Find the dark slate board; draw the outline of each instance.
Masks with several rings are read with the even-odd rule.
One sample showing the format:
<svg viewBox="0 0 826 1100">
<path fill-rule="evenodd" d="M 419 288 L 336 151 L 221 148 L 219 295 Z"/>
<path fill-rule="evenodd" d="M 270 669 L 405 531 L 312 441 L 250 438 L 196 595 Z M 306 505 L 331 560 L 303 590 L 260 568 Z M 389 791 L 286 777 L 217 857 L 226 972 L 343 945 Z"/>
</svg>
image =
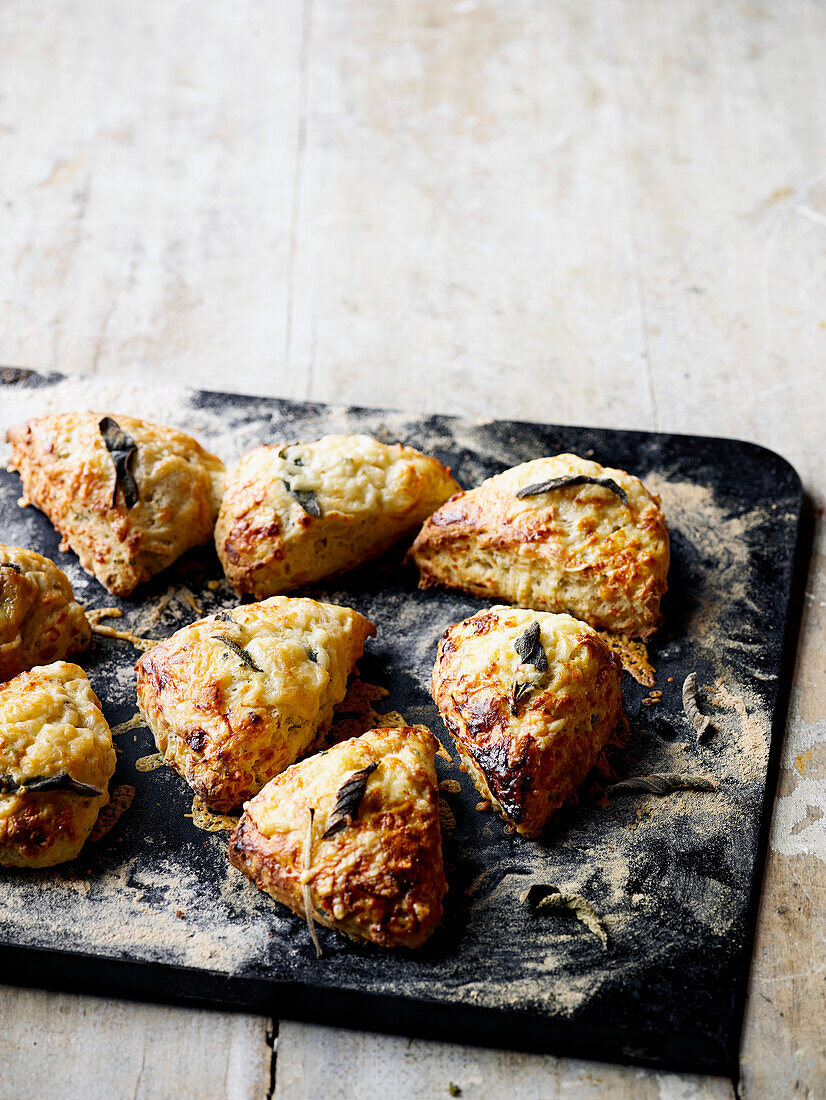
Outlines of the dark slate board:
<svg viewBox="0 0 826 1100">
<path fill-rule="evenodd" d="M 317 961 L 304 923 L 249 885 L 225 859 L 226 835 L 199 832 L 185 816 L 192 800 L 185 785 L 167 769 L 140 774 L 133 763 L 155 749 L 147 729 L 121 734 L 115 783 L 130 783 L 138 790 L 132 808 L 105 839 L 87 846 L 78 862 L 48 872 L 0 874 L 0 939 L 4 980 L 255 1010 L 337 1024 L 697 1071 L 734 1073 L 763 853 L 769 764 L 781 741 L 788 680 L 787 617 L 801 500 L 800 480 L 784 459 L 756 445 L 723 439 L 411 415 L 192 391 L 152 395 L 113 383 L 0 371 L 0 429 L 24 415 L 82 407 L 150 415 L 190 430 L 228 462 L 256 443 L 311 439 L 330 431 L 365 431 L 437 454 L 468 488 L 511 464 L 567 450 L 636 472 L 661 493 L 672 531 L 673 557 L 663 630 L 649 647 L 664 697 L 660 706 L 641 706 L 646 690 L 625 676 L 623 693 L 633 733 L 619 771 L 703 771 L 719 778 L 719 792 L 615 798 L 608 808 L 585 802 L 564 812 L 538 843 L 506 834 L 494 815 L 474 812 L 478 796 L 466 775 L 439 762 L 441 777 L 461 778 L 462 794 L 446 796 L 457 823 L 443 838 L 450 887 L 442 926 L 422 951 L 388 953 L 320 929 L 325 956 Z M 419 592 L 398 550 L 309 595 L 350 604 L 376 622 L 380 631 L 361 664 L 363 679 L 390 689 L 385 705 L 428 725 L 451 747 L 427 689 L 437 641 L 445 627 L 479 610 L 480 600 L 440 591 Z M 235 602 L 228 587 L 208 588 L 222 573 L 211 550 L 193 552 L 122 605 L 136 629 L 172 585 L 173 599 L 151 633 L 164 636 L 196 617 L 179 592 L 185 583 L 208 613 Z M 0 541 L 33 547 L 59 561 L 87 607 L 116 603 L 59 546 L 46 517 L 17 507 L 19 479 L 4 470 L 0 474 Z M 126 643 L 97 638 L 83 662 L 112 726 L 134 714 L 133 649 Z M 529 914 L 517 899 L 530 882 L 548 882 L 583 892 L 602 915 L 610 938 L 607 950 L 568 913 Z M 714 717 L 716 732 L 700 745 L 681 714 L 680 685 L 695 669 L 703 708 Z"/>
</svg>

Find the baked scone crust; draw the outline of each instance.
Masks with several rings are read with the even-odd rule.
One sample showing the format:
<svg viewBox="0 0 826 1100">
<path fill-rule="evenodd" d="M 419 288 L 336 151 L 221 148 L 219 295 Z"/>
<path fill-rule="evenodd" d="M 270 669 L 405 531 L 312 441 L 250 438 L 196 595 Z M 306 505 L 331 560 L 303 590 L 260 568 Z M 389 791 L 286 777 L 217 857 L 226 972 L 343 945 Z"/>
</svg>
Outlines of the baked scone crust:
<svg viewBox="0 0 826 1100">
<path fill-rule="evenodd" d="M 308 885 L 314 921 L 354 938 L 369 940 L 384 947 L 419 947 L 442 920 L 442 899 L 447 889 L 442 858 L 434 755 L 439 742 L 424 726 L 372 730 L 296 764 L 270 782 L 248 805 L 230 840 L 228 859 L 269 895 L 304 918 L 303 884 Z M 353 774 L 375 765 L 367 778 L 355 819 L 325 838 L 331 823 L 339 789 Z M 312 829 L 309 871 L 304 866 L 304 843 L 308 828 Z"/>
<path fill-rule="evenodd" d="M 436 459 L 405 446 L 384 444 L 366 435 L 329 435 L 313 443 L 258 447 L 246 454 L 229 474 L 215 533 L 217 551 L 226 574 L 238 593 L 260 598 L 287 591 L 345 571 L 385 551 L 399 539 L 416 531 L 424 519 L 460 488 L 447 469 Z"/>
<path fill-rule="evenodd" d="M 669 533 L 657 499 L 636 476 L 569 454 L 527 462 L 491 478 L 478 487 L 453 497 L 426 521 L 412 547 L 411 556 L 420 570 L 420 587 L 439 584 L 524 607 L 572 614 L 595 627 L 633 638 L 650 636 L 661 624 L 660 601 L 666 590 L 669 561 Z M 610 479 L 626 493 L 627 502 L 608 487 L 592 484 L 573 485 L 519 499 L 516 492 L 549 480 L 578 475 Z"/>
<path fill-rule="evenodd" d="M 71 584 L 65 574 L 49 559 L 31 550 L 0 544 L 0 684 L 37 665 L 57 661 L 87 649 L 91 638 L 91 630 L 83 608 L 75 600 Z"/>
<path fill-rule="evenodd" d="M 75 664 L 61 661 L 27 670 L 0 687 L 0 865 L 42 868 L 76 858 L 96 821 L 100 809 L 109 802 L 108 783 L 115 769 L 116 759 L 109 727 L 101 711 L 100 704 L 83 670 Z M 54 777 L 63 773 L 75 782 L 100 790 L 99 795 L 63 790 L 26 790 L 24 781 Z"/>
<path fill-rule="evenodd" d="M 228 812 L 258 792 L 265 783 L 309 750 L 329 730 L 335 706 L 346 696 L 347 680 L 362 652 L 366 638 L 376 633 L 372 623 L 351 608 L 280 596 L 253 604 L 247 604 L 191 624 L 144 654 L 136 664 L 138 705 L 166 761 L 214 811 Z"/>
<path fill-rule="evenodd" d="M 138 501 L 130 508 L 117 484 L 115 464 L 98 426 L 107 413 L 76 412 L 31 419 L 10 429 L 6 435 L 12 449 L 11 464 L 20 474 L 26 499 L 46 514 L 63 538 L 62 548 L 72 548 L 84 569 L 93 574 L 112 595 L 128 596 L 136 586 L 170 565 L 187 550 L 210 540 L 220 504 L 224 472 L 223 463 L 189 436 L 176 429 L 117 414 L 112 417 L 138 447 L 130 466 L 138 489 Z"/>
<path fill-rule="evenodd" d="M 430 686 L 434 700 L 460 754 L 480 792 L 506 821 L 527 837 L 537 836 L 553 813 L 570 800 L 607 745 L 623 730 L 620 661 L 590 626 L 571 617 L 497 605 L 449 628 L 440 640 Z M 545 669 L 523 659 L 515 644 L 528 630 L 535 631 L 545 659 Z"/>
</svg>

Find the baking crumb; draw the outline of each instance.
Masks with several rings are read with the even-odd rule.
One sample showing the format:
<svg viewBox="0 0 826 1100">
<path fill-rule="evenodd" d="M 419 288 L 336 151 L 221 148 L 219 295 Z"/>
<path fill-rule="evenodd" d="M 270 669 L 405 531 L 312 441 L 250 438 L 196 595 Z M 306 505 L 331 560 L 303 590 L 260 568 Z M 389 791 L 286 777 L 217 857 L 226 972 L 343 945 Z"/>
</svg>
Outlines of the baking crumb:
<svg viewBox="0 0 826 1100">
<path fill-rule="evenodd" d="M 211 580 L 207 582 L 207 588 L 212 591 L 217 591 L 220 587 L 220 580 Z"/>
<path fill-rule="evenodd" d="M 667 679 L 668 684 L 669 683 L 673 683 L 674 682 L 674 678 L 673 676 L 669 676 Z"/>
<path fill-rule="evenodd" d="M 451 793 L 456 794 L 461 792 L 461 784 L 456 780 L 448 779 L 440 782 L 439 785 L 439 789 L 447 793 Z"/>
<path fill-rule="evenodd" d="M 486 800 L 483 800 L 475 805 L 475 810 L 480 813 L 489 811 L 491 808 L 490 802 Z"/>
<path fill-rule="evenodd" d="M 178 919 L 183 919 L 185 915 L 183 911 L 179 909 L 177 909 L 175 915 Z"/>
</svg>

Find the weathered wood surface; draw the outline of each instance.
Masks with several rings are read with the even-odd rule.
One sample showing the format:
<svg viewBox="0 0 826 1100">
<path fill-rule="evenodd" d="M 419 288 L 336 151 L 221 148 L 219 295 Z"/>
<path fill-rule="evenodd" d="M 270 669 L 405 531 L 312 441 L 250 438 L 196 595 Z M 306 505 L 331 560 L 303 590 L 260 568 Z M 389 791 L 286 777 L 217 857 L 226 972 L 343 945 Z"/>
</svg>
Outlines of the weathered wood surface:
<svg viewBox="0 0 826 1100">
<path fill-rule="evenodd" d="M 202 386 L 439 411 L 741 436 L 777 449 L 796 465 L 821 511 L 826 481 L 824 357 L 826 330 L 826 7 L 808 2 L 655 5 L 615 0 L 593 5 L 484 0 L 300 0 L 110 5 L 98 0 L 6 0 L 0 7 L 0 361 L 48 370 L 152 374 Z M 826 894 L 826 550 L 819 514 L 753 968 L 742 1059 L 741 1097 L 822 1096 L 826 1079 L 824 950 Z M 271 1082 L 266 1020 L 7 989 L 0 994 L 0 1060 L 17 1096 L 263 1096 Z M 730 1084 L 599 1065 L 394 1040 L 280 1022 L 275 1088 L 281 1100 L 317 1095 L 404 1096 L 446 1095 L 451 1080 L 468 1096 L 731 1096 Z"/>
</svg>

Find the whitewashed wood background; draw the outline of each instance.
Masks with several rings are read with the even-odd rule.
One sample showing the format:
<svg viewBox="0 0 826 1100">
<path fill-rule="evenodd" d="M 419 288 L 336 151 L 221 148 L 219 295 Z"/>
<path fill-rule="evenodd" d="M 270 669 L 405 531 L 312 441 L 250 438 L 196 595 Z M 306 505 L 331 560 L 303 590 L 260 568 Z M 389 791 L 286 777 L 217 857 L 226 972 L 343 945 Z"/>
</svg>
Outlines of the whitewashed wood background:
<svg viewBox="0 0 826 1100">
<path fill-rule="evenodd" d="M 826 474 L 826 4 L 804 0 L 647 3 L 640 0 L 150 0 L 132 5 L 95 0 L 0 0 L 0 362 L 39 369 L 173 379 L 205 387 L 444 412 L 739 436 L 776 448 L 796 465 L 815 504 L 816 534 L 744 1034 L 740 1097 L 826 1096 L 826 614 L 826 567 L 822 515 Z M 384 1038 L 280 1022 L 274 1062 L 265 1019 L 2 988 L 0 992 L 0 1096 L 261 1098 L 439 1097 L 453 1081 L 467 1098 L 733 1097 L 728 1081 Z"/>
</svg>

